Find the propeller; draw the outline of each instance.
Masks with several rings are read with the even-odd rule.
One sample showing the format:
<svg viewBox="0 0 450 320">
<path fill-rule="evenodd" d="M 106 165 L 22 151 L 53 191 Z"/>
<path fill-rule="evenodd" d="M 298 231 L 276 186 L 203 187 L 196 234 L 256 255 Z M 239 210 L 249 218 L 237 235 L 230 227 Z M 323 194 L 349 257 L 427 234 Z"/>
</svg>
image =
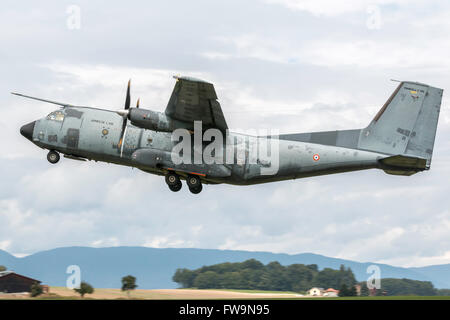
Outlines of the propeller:
<svg viewBox="0 0 450 320">
<path fill-rule="evenodd" d="M 120 137 L 119 141 L 118 146 L 120 149 L 122 147 L 123 139 L 125 131 L 127 124 L 127 120 L 128 110 L 130 107 L 130 103 L 131 99 L 130 94 L 130 90 L 131 78 L 128 82 L 126 97 L 124 109 L 124 111 L 121 110 L 116 112 L 123 117 L 122 128 Z"/>
</svg>

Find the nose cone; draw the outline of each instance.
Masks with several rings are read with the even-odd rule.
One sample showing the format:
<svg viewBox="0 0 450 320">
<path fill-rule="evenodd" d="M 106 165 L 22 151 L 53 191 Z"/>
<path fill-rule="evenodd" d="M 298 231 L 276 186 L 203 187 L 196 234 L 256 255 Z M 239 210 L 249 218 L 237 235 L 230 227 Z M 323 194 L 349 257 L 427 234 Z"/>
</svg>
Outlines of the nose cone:
<svg viewBox="0 0 450 320">
<path fill-rule="evenodd" d="M 31 141 L 32 141 L 34 128 L 35 126 L 35 121 L 32 122 L 27 124 L 21 127 L 20 132 L 24 137 Z"/>
</svg>

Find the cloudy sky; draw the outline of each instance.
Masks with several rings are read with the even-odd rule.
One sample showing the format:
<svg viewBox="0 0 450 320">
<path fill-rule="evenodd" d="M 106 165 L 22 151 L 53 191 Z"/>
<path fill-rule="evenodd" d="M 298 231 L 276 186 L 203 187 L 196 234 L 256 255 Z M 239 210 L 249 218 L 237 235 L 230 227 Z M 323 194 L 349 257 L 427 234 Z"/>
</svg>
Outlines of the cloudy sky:
<svg viewBox="0 0 450 320">
<path fill-rule="evenodd" d="M 55 106 L 11 96 L 8 92 L 16 91 L 64 102 L 115 109 L 123 108 L 127 80 L 131 77 L 133 105 L 139 96 L 143 107 L 163 111 L 174 85 L 173 74 L 196 76 L 213 82 L 229 126 L 238 129 L 277 129 L 282 133 L 361 128 L 367 125 L 397 85 L 389 79 L 421 81 L 447 90 L 450 86 L 450 4 L 444 1 L 382 0 L 340 2 L 329 0 L 128 1 L 112 5 L 107 1 L 6 1 L 0 11 L 0 128 L 2 135 L 0 198 L 0 248 L 19 256 L 62 246 L 115 246 L 184 247 L 259 250 L 288 253 L 310 252 L 341 258 L 409 266 L 450 263 L 450 141 L 450 111 L 448 94 L 444 93 L 431 170 L 411 177 L 390 176 L 374 170 L 245 187 L 222 185 L 205 187 L 200 195 L 192 195 L 185 187 L 178 193 L 170 192 L 163 179 L 130 168 L 98 163 L 82 163 L 63 158 L 56 166 L 46 162 L 46 151 L 37 148 L 19 134 L 20 126 L 48 114 Z"/>
</svg>

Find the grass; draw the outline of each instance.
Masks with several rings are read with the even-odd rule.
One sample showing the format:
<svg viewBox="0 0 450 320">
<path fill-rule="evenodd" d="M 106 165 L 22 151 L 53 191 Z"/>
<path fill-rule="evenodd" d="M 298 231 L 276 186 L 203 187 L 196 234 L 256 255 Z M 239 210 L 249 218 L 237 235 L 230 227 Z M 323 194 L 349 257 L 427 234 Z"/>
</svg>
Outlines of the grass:
<svg viewBox="0 0 450 320">
<path fill-rule="evenodd" d="M 367 297 L 348 297 L 326 298 L 320 298 L 323 300 L 450 300 L 450 296 L 377 296 L 369 297 L 371 296 Z"/>
<path fill-rule="evenodd" d="M 183 289 L 204 291 L 211 290 L 215 290 L 227 292 L 234 292 L 262 294 L 282 294 L 303 295 L 303 297 L 288 297 L 270 298 L 268 299 L 297 300 L 450 300 L 450 296 L 418 296 L 414 295 L 404 296 L 371 296 L 343 297 L 310 297 L 305 294 L 297 292 L 287 291 L 278 291 L 258 290 L 236 289 L 207 289 L 187 288 L 177 289 L 178 290 L 185 290 Z"/>
<path fill-rule="evenodd" d="M 450 300 L 450 296 L 387 296 L 365 297 L 313 297 L 303 296 L 299 297 L 297 292 L 284 291 L 247 290 L 225 289 L 199 289 L 191 288 L 189 289 L 180 289 L 142 290 L 144 289 L 133 290 L 131 294 L 131 299 L 154 299 L 158 300 L 177 299 L 188 299 L 227 300 L 231 299 L 236 300 L 258 299 L 269 300 L 348 300 L 354 301 L 381 300 Z M 86 295 L 83 299 L 76 293 L 69 289 L 60 287 L 50 287 L 50 293 L 34 298 L 26 296 L 0 296 L 0 299 L 18 300 L 21 299 L 46 300 L 85 300 L 106 299 L 110 300 L 123 299 L 127 299 L 126 294 L 119 289 L 110 289 L 96 288 L 93 295 Z M 255 296 L 250 295 L 255 293 Z M 236 295 L 238 293 L 243 295 Z"/>
<path fill-rule="evenodd" d="M 291 294 L 296 295 L 301 294 L 301 293 L 289 291 L 276 291 L 262 290 L 242 289 L 206 289 L 188 288 L 181 288 L 176 290 L 204 290 L 202 291 L 211 290 L 229 292 L 252 293 L 267 294 Z"/>
</svg>

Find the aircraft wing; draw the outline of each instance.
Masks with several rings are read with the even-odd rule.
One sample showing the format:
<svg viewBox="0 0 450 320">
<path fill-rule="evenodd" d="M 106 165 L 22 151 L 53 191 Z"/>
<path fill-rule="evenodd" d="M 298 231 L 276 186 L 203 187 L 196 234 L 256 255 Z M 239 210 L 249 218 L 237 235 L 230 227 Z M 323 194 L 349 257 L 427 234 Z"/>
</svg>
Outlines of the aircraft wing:
<svg viewBox="0 0 450 320">
<path fill-rule="evenodd" d="M 59 105 L 65 107 L 75 107 L 71 105 L 70 104 L 53 101 L 40 98 L 30 96 L 14 92 L 11 92 L 11 94 L 18 96 L 27 98 L 44 102 Z"/>
<path fill-rule="evenodd" d="M 165 114 L 173 119 L 184 122 L 193 124 L 194 121 L 202 121 L 202 125 L 203 129 L 214 128 L 225 131 L 228 127 L 216 94 L 213 84 L 202 80 L 188 77 L 182 77 L 174 76 L 177 81 L 165 111 Z"/>
</svg>

